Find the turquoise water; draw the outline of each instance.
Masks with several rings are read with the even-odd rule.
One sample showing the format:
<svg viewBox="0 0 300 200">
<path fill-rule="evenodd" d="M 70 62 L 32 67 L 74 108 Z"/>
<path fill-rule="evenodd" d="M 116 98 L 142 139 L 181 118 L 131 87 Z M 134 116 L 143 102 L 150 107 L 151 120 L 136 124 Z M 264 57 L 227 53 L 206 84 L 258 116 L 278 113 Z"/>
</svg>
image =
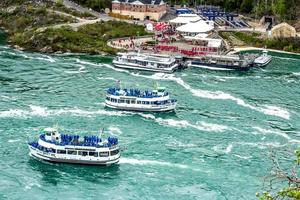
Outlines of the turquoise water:
<svg viewBox="0 0 300 200">
<path fill-rule="evenodd" d="M 263 188 L 263 177 L 269 172 L 270 162 L 267 157 L 270 146 L 279 150 L 292 150 L 299 147 L 300 137 L 300 58 L 274 53 L 275 58 L 267 68 L 253 70 L 245 73 L 231 72 L 216 72 L 197 69 L 189 69 L 172 74 L 146 73 L 114 69 L 111 64 L 111 58 L 79 55 L 67 55 L 59 56 L 20 52 L 3 45 L 0 48 L 0 139 L 0 199 L 177 199 L 256 199 L 255 193 Z M 42 128 L 58 124 L 64 132 L 81 134 L 96 133 L 103 127 L 119 137 L 121 146 L 124 150 L 119 165 L 106 168 L 46 163 L 32 159 L 28 156 L 27 141 L 35 137 Z M 115 111 L 104 107 L 105 89 L 114 85 L 117 79 L 125 86 L 146 89 L 158 83 L 168 89 L 179 102 L 176 112 L 162 114 Z"/>
</svg>

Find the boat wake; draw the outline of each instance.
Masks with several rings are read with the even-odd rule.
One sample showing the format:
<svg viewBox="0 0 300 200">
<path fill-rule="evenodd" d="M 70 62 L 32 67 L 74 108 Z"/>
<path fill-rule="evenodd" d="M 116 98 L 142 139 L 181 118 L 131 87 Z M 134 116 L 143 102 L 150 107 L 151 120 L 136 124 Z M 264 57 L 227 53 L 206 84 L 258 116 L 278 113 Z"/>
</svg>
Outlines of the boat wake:
<svg viewBox="0 0 300 200">
<path fill-rule="evenodd" d="M 82 64 L 86 64 L 96 66 L 104 66 L 108 68 L 110 68 L 116 71 L 125 72 L 133 76 L 156 80 L 168 80 L 173 81 L 180 85 L 191 92 L 194 96 L 202 98 L 205 98 L 217 100 L 230 100 L 234 102 L 238 105 L 263 113 L 267 115 L 274 116 L 286 119 L 290 119 L 290 113 L 286 110 L 282 108 L 275 106 L 268 105 L 264 105 L 261 107 L 255 106 L 247 103 L 243 100 L 239 98 L 232 96 L 231 94 L 225 93 L 221 91 L 212 91 L 197 89 L 192 88 L 189 84 L 185 83 L 180 77 L 175 77 L 175 74 L 155 73 L 150 76 L 144 75 L 138 73 L 132 72 L 130 72 L 126 70 L 114 68 L 112 65 L 106 64 L 97 64 L 80 60 L 78 58 L 77 62 Z"/>
<path fill-rule="evenodd" d="M 225 148 L 224 149 L 222 145 L 220 145 L 214 146 L 213 149 L 215 152 L 221 153 L 228 154 L 232 151 L 233 146 L 234 145 L 230 144 Z"/>
<path fill-rule="evenodd" d="M 191 92 L 194 96 L 202 98 L 205 98 L 217 100 L 229 100 L 233 101 L 238 105 L 263 113 L 267 115 L 275 116 L 280 117 L 285 119 L 289 119 L 290 117 L 290 113 L 286 110 L 282 108 L 275 106 L 265 105 L 262 107 L 251 105 L 247 103 L 243 100 L 233 96 L 231 94 L 225 93 L 221 91 L 216 91 L 214 92 L 205 90 L 197 89 L 192 88 L 189 84 L 185 83 L 181 78 L 177 77 L 176 77 L 172 74 L 168 74 L 158 73 L 154 74 L 151 76 L 146 76 L 138 74 L 133 74 L 131 75 L 138 76 L 139 76 L 156 80 L 170 80 L 175 81 L 175 82 Z"/>
<path fill-rule="evenodd" d="M 108 128 L 109 132 L 110 132 L 114 135 L 118 135 L 117 136 L 122 134 L 122 131 L 117 127 L 110 127 Z"/>
<path fill-rule="evenodd" d="M 97 110 L 95 111 L 82 110 L 78 108 L 62 109 L 54 110 L 50 110 L 47 108 L 38 106 L 30 105 L 29 104 L 30 110 L 12 109 L 11 109 L 7 111 L 0 111 L 0 118 L 28 118 L 38 116 L 43 117 L 54 116 L 65 115 L 70 114 L 76 116 L 87 116 L 87 117 L 95 115 L 117 116 L 124 116 L 128 114 L 126 112 L 116 111 Z"/>
<path fill-rule="evenodd" d="M 258 131 L 259 134 L 267 135 L 270 134 L 274 134 L 282 137 L 288 140 L 290 144 L 291 143 L 296 143 L 300 144 L 300 140 L 292 139 L 289 135 L 282 131 L 276 130 L 269 130 L 258 127 L 253 127 L 254 130 Z M 257 132 L 254 132 L 254 134 L 257 134 Z"/>
<path fill-rule="evenodd" d="M 146 119 L 150 119 L 161 125 L 169 126 L 173 127 L 184 128 L 190 127 L 201 131 L 214 132 L 223 132 L 226 130 L 230 129 L 230 128 L 224 125 L 215 124 L 204 122 L 197 122 L 196 124 L 192 124 L 186 120 L 165 119 L 161 118 L 157 118 L 153 115 L 151 114 L 147 114 L 139 113 L 139 115 Z"/>
<path fill-rule="evenodd" d="M 81 65 L 78 64 L 79 68 L 77 71 L 64 71 L 65 73 L 72 74 L 86 73 L 88 71 L 84 70 L 85 68 L 85 66 Z"/>
<path fill-rule="evenodd" d="M 183 169 L 187 169 L 189 167 L 186 165 L 180 164 L 167 162 L 152 160 L 142 160 L 130 158 L 126 158 L 122 157 L 119 162 L 120 164 L 124 164 L 139 165 L 150 165 L 159 166 L 174 167 Z"/>
</svg>

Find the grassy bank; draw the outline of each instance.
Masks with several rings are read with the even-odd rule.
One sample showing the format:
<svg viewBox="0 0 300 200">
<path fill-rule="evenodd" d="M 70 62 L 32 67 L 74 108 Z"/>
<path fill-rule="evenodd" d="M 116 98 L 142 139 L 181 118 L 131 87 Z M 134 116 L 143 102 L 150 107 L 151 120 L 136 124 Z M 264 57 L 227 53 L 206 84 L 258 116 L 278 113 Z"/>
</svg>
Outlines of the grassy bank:
<svg viewBox="0 0 300 200">
<path fill-rule="evenodd" d="M 107 40 L 115 38 L 133 36 L 138 34 L 141 36 L 149 34 L 145 31 L 143 26 L 128 24 L 124 22 L 111 21 L 107 22 L 102 22 L 81 26 L 75 30 L 67 24 L 77 22 L 75 17 L 63 15 L 52 11 L 54 10 L 70 14 L 77 17 L 92 17 L 84 13 L 77 13 L 76 11 L 68 9 L 62 6 L 49 1 L 37 4 L 35 1 L 18 0 L 24 3 L 20 6 L 15 2 L 11 4 L 0 2 L 1 7 L 0 12 L 0 26 L 4 28 L 8 33 L 7 39 L 10 44 L 25 50 L 32 51 L 38 51 L 50 53 L 59 52 L 65 52 L 84 53 L 97 54 L 101 53 L 112 54 L 116 53 L 115 49 L 107 46 Z M 65 24 L 67 25 L 59 28 L 53 26 L 59 24 Z"/>
<path fill-rule="evenodd" d="M 116 50 L 108 46 L 107 45 L 107 41 L 113 38 L 126 37 L 139 34 L 140 35 L 145 35 L 147 34 L 142 26 L 132 26 L 128 27 L 128 24 L 124 22 L 111 21 L 109 22 L 101 22 L 93 24 L 82 26 L 76 31 L 71 28 L 67 26 L 59 28 L 49 28 L 45 30 L 40 31 L 36 30 L 32 30 L 17 34 L 15 34 L 10 38 L 12 43 L 31 51 L 37 51 L 53 53 L 56 52 L 69 52 L 80 53 L 101 54 L 99 53 L 115 54 Z"/>
<path fill-rule="evenodd" d="M 296 37 L 297 38 L 266 38 L 262 35 L 260 33 L 244 32 L 220 32 L 221 37 L 227 40 L 233 46 L 248 46 L 259 47 L 261 48 L 266 47 L 270 49 L 280 50 L 289 52 L 300 53 L 300 38 Z"/>
</svg>

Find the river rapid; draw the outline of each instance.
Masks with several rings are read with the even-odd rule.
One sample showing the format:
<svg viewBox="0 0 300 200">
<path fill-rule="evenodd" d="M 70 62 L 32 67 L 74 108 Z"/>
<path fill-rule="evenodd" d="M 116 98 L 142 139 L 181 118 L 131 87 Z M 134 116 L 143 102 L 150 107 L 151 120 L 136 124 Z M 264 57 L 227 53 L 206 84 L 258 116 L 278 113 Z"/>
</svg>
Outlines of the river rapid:
<svg viewBox="0 0 300 200">
<path fill-rule="evenodd" d="M 103 199 L 208 199 L 225 200 L 256 199 L 255 193 L 265 189 L 263 179 L 269 172 L 271 165 L 268 155 L 270 149 L 294 151 L 300 144 L 300 57 L 283 54 L 273 53 L 274 59 L 268 67 L 263 69 L 255 69 L 248 72 L 218 72 L 191 68 L 171 74 L 152 73 L 122 70 L 113 68 L 112 58 L 86 55 L 48 55 L 36 53 L 28 53 L 14 50 L 3 44 L 0 48 L 0 163 L 0 199 Z M 96 167 L 46 163 L 31 159 L 28 154 L 27 141 L 36 137 L 43 128 L 57 124 L 65 133 L 88 134 L 97 134 L 102 127 L 119 138 L 120 146 L 124 149 L 119 165 L 106 167 Z M 175 113 L 145 113 L 118 111 L 105 108 L 104 103 L 106 89 L 115 85 L 119 79 L 123 86 L 145 89 L 151 89 L 156 83 L 165 87 L 179 102 Z M 283 163 L 290 164 L 292 159 L 284 159 Z"/>
</svg>

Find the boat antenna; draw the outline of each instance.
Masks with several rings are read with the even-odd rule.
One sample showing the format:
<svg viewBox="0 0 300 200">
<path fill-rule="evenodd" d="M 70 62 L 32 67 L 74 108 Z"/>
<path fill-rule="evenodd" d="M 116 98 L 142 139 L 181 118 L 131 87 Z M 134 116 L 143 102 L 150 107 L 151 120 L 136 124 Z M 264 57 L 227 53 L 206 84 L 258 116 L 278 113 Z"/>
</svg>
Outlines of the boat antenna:
<svg viewBox="0 0 300 200">
<path fill-rule="evenodd" d="M 122 81 L 118 80 L 116 82 L 116 87 L 121 89 L 121 82 Z"/>
<path fill-rule="evenodd" d="M 155 87 L 153 88 L 157 90 L 159 86 L 157 82 L 155 82 L 154 86 Z"/>
<path fill-rule="evenodd" d="M 53 127 L 57 130 L 59 129 L 59 126 L 57 122 Z"/>
<path fill-rule="evenodd" d="M 102 138 L 102 136 L 104 133 L 104 129 L 103 127 L 100 131 L 100 138 Z"/>
</svg>

